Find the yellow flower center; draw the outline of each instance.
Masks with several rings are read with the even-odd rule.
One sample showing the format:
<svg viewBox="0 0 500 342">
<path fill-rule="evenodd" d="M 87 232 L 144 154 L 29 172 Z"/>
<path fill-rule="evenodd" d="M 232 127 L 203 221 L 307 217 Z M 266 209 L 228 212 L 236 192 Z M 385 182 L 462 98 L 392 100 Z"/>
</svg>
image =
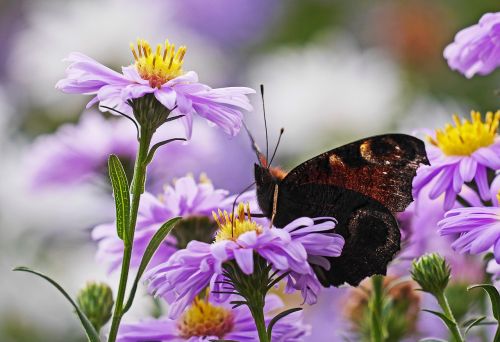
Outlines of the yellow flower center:
<svg viewBox="0 0 500 342">
<path fill-rule="evenodd" d="M 453 115 L 454 126 L 447 124 L 443 130 L 440 129 L 436 130 L 436 138 L 428 137 L 429 142 L 438 147 L 447 155 L 470 155 L 481 147 L 485 147 L 491 145 L 496 137 L 500 119 L 500 111 L 497 111 L 494 115 L 491 111 L 487 113 L 484 122 L 481 119 L 481 113 L 472 111 L 471 114 L 471 120 L 464 119 L 461 122 L 457 115 Z"/>
<path fill-rule="evenodd" d="M 193 337 L 216 336 L 221 339 L 234 328 L 234 318 L 231 311 L 223 307 L 211 305 L 208 301 L 208 299 L 202 299 L 196 298 L 193 303 L 180 318 L 177 323 L 179 334 L 182 338 L 187 339 Z"/>
<path fill-rule="evenodd" d="M 241 234 L 251 231 L 256 231 L 258 234 L 262 232 L 262 227 L 255 222 L 251 220 L 250 209 L 248 203 L 246 206 L 240 203 L 237 209 L 237 214 L 235 218 L 232 214 L 228 214 L 227 211 L 222 212 L 220 208 L 217 215 L 214 211 L 213 216 L 219 227 L 219 229 L 215 237 L 215 241 L 217 242 L 225 240 L 231 240 L 235 241 Z M 245 208 L 247 212 L 245 214 Z"/>
<path fill-rule="evenodd" d="M 179 47 L 176 53 L 175 45 L 171 44 L 166 40 L 162 50 L 162 45 L 158 44 L 154 54 L 149 43 L 144 40 L 137 40 L 137 50 L 131 42 L 130 46 L 135 60 L 135 65 L 139 74 L 142 79 L 149 80 L 150 86 L 159 88 L 168 81 L 182 75 L 183 73 L 182 67 L 184 58 L 186 51 L 186 47 L 184 46 Z"/>
</svg>

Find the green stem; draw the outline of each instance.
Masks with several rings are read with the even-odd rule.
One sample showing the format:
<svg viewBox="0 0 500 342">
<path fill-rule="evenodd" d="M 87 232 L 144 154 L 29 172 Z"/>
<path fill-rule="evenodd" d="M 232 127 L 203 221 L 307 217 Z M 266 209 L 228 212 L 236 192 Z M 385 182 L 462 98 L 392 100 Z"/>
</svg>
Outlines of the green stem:
<svg viewBox="0 0 500 342">
<path fill-rule="evenodd" d="M 377 275 L 372 277 L 373 295 L 371 303 L 371 342 L 382 342 L 384 339 L 384 329 L 382 320 L 383 300 L 383 276 Z"/>
<path fill-rule="evenodd" d="M 117 336 L 118 330 L 123 314 L 123 305 L 129 272 L 134 236 L 140 199 L 141 194 L 144 192 L 147 165 L 146 161 L 153 132 L 146 128 L 141 128 L 141 135 L 139 141 L 139 147 L 136 158 L 133 177 L 131 185 L 131 191 L 132 199 L 130 217 L 130 231 L 125 233 L 130 233 L 129 244 L 124 246 L 123 258 L 120 276 L 119 286 L 115 304 L 111 326 L 108 338 L 108 342 L 115 342 Z"/>
<path fill-rule="evenodd" d="M 441 293 L 435 294 L 435 296 L 439 304 L 447 318 L 451 320 L 454 324 L 450 327 L 449 328 L 451 333 L 453 337 L 456 342 L 464 342 L 464 340 L 460 332 L 458 325 L 454 316 L 452 312 L 446 297 L 442 291 Z"/>
<path fill-rule="evenodd" d="M 250 310 L 253 317 L 258 334 L 260 342 L 270 342 L 270 338 L 268 338 L 266 326 L 264 316 L 264 304 L 263 302 L 259 305 L 255 305 L 255 303 L 251 303 Z"/>
</svg>

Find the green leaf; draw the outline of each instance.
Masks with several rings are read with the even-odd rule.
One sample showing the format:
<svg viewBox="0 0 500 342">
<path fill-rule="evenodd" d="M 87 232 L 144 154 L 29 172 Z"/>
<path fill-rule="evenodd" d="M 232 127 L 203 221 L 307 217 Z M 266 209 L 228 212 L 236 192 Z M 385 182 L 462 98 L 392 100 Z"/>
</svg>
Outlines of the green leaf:
<svg viewBox="0 0 500 342">
<path fill-rule="evenodd" d="M 298 311 L 300 311 L 303 309 L 301 308 L 293 308 L 286 310 L 278 314 L 274 317 L 273 317 L 268 326 L 267 330 L 267 334 L 270 341 L 271 341 L 272 331 L 272 329 L 277 322 L 288 315 Z"/>
<path fill-rule="evenodd" d="M 469 291 L 476 288 L 481 288 L 488 293 L 489 296 L 491 301 L 492 307 L 493 315 L 496 320 L 500 322 L 500 295 L 498 291 L 493 285 L 489 284 L 480 284 L 476 285 L 468 286 L 467 290 Z"/>
<path fill-rule="evenodd" d="M 431 310 L 424 309 L 423 311 L 428 312 L 435 315 L 441 319 L 446 325 L 450 330 L 453 329 L 454 329 L 455 323 L 451 320 L 444 314 L 443 313 Z"/>
<path fill-rule="evenodd" d="M 466 335 L 470 329 L 475 326 L 480 325 L 481 322 L 485 319 L 486 319 L 486 316 L 480 316 L 480 317 L 473 319 L 469 320 L 462 325 L 466 328 L 465 333 Z"/>
<path fill-rule="evenodd" d="M 17 267 L 12 271 L 18 271 L 31 273 L 36 275 L 46 280 L 62 293 L 65 298 L 69 301 L 74 308 L 80 320 L 88 338 L 90 342 L 101 342 L 99 336 L 99 335 L 89 320 L 86 316 L 80 309 L 68 294 L 60 285 L 49 277 L 43 274 L 25 267 Z"/>
<path fill-rule="evenodd" d="M 109 156 L 108 163 L 108 169 L 113 189 L 116 209 L 117 234 L 127 245 L 131 244 L 130 223 L 130 197 L 128 181 L 122 165 L 118 157 L 113 154 Z"/>
<path fill-rule="evenodd" d="M 177 217 L 171 219 L 162 225 L 154 235 L 150 241 L 145 251 L 143 256 L 137 273 L 126 304 L 123 310 L 123 313 L 127 312 L 130 308 L 132 304 L 139 282 L 150 261 L 158 248 L 172 229 L 173 229 L 178 221 L 181 220 L 181 217 Z"/>
</svg>

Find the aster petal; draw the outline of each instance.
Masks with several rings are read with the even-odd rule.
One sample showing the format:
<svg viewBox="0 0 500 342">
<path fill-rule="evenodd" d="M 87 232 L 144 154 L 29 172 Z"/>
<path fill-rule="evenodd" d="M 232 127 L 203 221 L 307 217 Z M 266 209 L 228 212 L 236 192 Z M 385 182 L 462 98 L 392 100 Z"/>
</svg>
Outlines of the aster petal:
<svg viewBox="0 0 500 342">
<path fill-rule="evenodd" d="M 237 263 L 239 267 L 245 274 L 249 275 L 253 273 L 254 266 L 253 259 L 253 249 L 239 248 L 234 250 L 234 256 Z"/>
<path fill-rule="evenodd" d="M 500 225 L 499 224 L 495 225 L 491 225 L 488 227 L 486 226 L 482 228 L 480 234 L 471 243 L 470 252 L 473 254 L 478 254 L 486 251 L 495 244 L 500 236 Z"/>
<path fill-rule="evenodd" d="M 157 89 L 153 92 L 157 100 L 161 103 L 167 108 L 171 110 L 175 107 L 176 99 L 176 92 L 174 91 L 170 88 L 166 87 L 161 87 L 163 88 Z"/>
<path fill-rule="evenodd" d="M 258 241 L 258 239 L 256 231 L 250 231 L 242 234 L 238 237 L 238 243 L 245 247 L 253 247 L 257 245 Z"/>
<path fill-rule="evenodd" d="M 210 247 L 212 255 L 217 259 L 222 261 L 226 261 L 228 258 L 228 254 L 226 248 L 228 242 L 226 241 L 219 241 L 221 242 L 216 242 L 211 245 Z"/>
<path fill-rule="evenodd" d="M 173 79 L 164 84 L 164 86 L 171 87 L 172 87 L 178 84 L 187 83 L 194 83 L 198 82 L 198 76 L 196 72 L 192 71 L 189 71 L 184 74 Z"/>
<path fill-rule="evenodd" d="M 179 112 L 180 115 L 184 115 L 184 116 L 180 118 L 180 120 L 184 127 L 187 139 L 190 139 L 192 135 L 193 119 L 193 117 L 191 113 L 181 113 Z"/>
<path fill-rule="evenodd" d="M 454 173 L 454 169 L 458 166 L 454 165 L 443 169 L 439 176 L 438 180 L 436 182 L 431 190 L 429 194 L 429 198 L 431 199 L 435 199 L 441 194 L 446 191 L 446 189 L 450 186 L 452 182 L 451 178 Z"/>
<path fill-rule="evenodd" d="M 492 169 L 496 169 L 500 168 L 500 156 L 490 147 L 484 147 L 475 151 L 473 154 L 474 159 L 476 159 L 479 163 Z"/>
<path fill-rule="evenodd" d="M 193 110 L 192 103 L 191 99 L 186 96 L 182 93 L 176 93 L 177 95 L 177 105 L 178 107 L 180 112 L 184 114 L 191 113 Z"/>
<path fill-rule="evenodd" d="M 469 182 L 473 179 L 476 172 L 477 164 L 476 160 L 470 157 L 466 157 L 461 160 L 459 167 L 461 177 L 465 182 Z"/>
<path fill-rule="evenodd" d="M 159 340 L 164 341 L 175 341 L 179 337 L 177 331 L 177 325 L 175 321 L 165 318 L 155 320 L 151 319 L 132 324 L 130 323 L 125 323 L 120 326 L 117 338 L 117 342 L 130 342 Z"/>
<path fill-rule="evenodd" d="M 309 227 L 314 225 L 314 220 L 308 217 L 301 217 L 294 220 L 282 228 L 287 231 L 293 235 L 292 231 L 294 231 L 300 227 Z"/>
<path fill-rule="evenodd" d="M 486 201 L 490 199 L 490 194 L 488 182 L 487 177 L 487 172 L 485 167 L 481 165 L 478 165 L 478 166 L 475 177 L 475 182 L 476 182 L 481 199 Z"/>
<path fill-rule="evenodd" d="M 448 210 L 454 206 L 457 197 L 457 193 L 452 188 L 448 188 L 445 193 L 445 198 L 443 206 L 444 210 Z"/>
<path fill-rule="evenodd" d="M 432 166 L 422 166 L 417 170 L 417 174 L 412 183 L 413 195 L 414 197 L 418 197 L 418 195 L 424 186 L 426 185 L 433 179 L 440 174 L 444 167 L 445 166 L 430 167 Z"/>
<path fill-rule="evenodd" d="M 123 101 L 127 101 L 126 100 L 139 98 L 144 96 L 147 94 L 152 93 L 154 92 L 156 88 L 152 88 L 151 86 L 147 85 L 134 84 L 130 84 L 123 89 L 121 93 L 121 97 Z"/>
<path fill-rule="evenodd" d="M 142 79 L 139 74 L 135 65 L 131 65 L 126 67 L 122 67 L 122 72 L 125 77 L 129 80 L 135 83 L 144 85 L 148 85 L 150 81 Z"/>
</svg>

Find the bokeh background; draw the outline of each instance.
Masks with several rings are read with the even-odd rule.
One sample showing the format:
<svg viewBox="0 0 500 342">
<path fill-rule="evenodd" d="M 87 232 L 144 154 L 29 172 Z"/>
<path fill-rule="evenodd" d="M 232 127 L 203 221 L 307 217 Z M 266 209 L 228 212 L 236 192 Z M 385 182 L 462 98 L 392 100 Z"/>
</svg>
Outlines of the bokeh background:
<svg viewBox="0 0 500 342">
<path fill-rule="evenodd" d="M 96 114 L 92 109 L 82 113 L 88 98 L 59 93 L 53 86 L 64 74 L 63 58 L 71 51 L 80 51 L 115 69 L 131 63 L 130 43 L 142 37 L 154 44 L 168 38 L 172 42 L 189 46 L 184 69 L 197 71 L 202 81 L 215 87 L 237 85 L 258 88 L 262 82 L 265 86 L 270 143 L 274 147 L 280 127 L 286 127 L 276 162 L 287 169 L 325 150 L 364 136 L 387 132 L 411 132 L 441 126 L 454 112 L 466 116 L 471 109 L 483 111 L 498 109 L 500 72 L 468 80 L 448 68 L 441 52 L 460 28 L 476 23 L 484 12 L 500 11 L 499 1 L 438 0 L 380 1 L 288 0 L 185 0 L 179 1 L 133 0 L 0 0 L 0 341 L 84 341 L 78 323 L 65 300 L 48 285 L 27 275 L 10 272 L 15 265 L 27 265 L 53 275 L 73 294 L 88 280 L 105 280 L 115 285 L 117 276 L 107 274 L 104 266 L 95 261 L 96 244 L 90 239 L 90 228 L 113 218 L 113 205 L 102 159 L 96 161 L 92 170 L 81 169 L 77 157 L 73 162 L 75 175 L 58 165 L 61 151 L 75 151 L 76 157 L 110 152 L 104 147 L 111 138 L 121 140 L 125 157 L 133 143 L 133 128 L 123 121 Z M 163 151 L 149 186 L 152 191 L 189 172 L 197 175 L 204 171 L 217 187 L 239 191 L 251 182 L 254 158 L 246 135 L 231 139 L 202 121 L 196 122 L 192 141 L 186 146 L 180 144 Z M 319 305 L 306 313 L 306 319 L 314 324 L 311 341 L 315 341 L 314 329 L 342 329 L 342 290 L 331 290 L 322 297 Z M 255 112 L 247 114 L 247 121 L 262 147 L 265 143 L 260 97 L 254 95 Z M 129 319 L 147 315 L 152 309 L 152 302 L 139 299 Z M 100 119 L 102 130 L 96 131 L 93 124 Z"/>
</svg>

